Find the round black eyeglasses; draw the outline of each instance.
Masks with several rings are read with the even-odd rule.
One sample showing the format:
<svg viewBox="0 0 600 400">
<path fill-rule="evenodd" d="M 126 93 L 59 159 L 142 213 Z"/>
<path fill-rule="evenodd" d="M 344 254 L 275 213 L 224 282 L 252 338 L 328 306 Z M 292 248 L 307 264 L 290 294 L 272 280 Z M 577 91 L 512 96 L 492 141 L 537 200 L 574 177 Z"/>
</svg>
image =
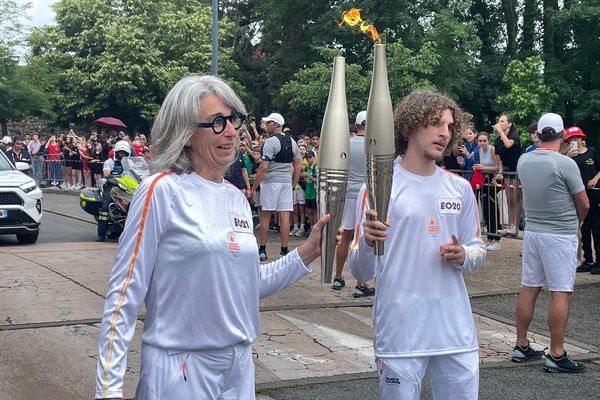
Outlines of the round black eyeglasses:
<svg viewBox="0 0 600 400">
<path fill-rule="evenodd" d="M 201 122 L 197 123 L 197 128 L 212 128 L 214 134 L 221 134 L 225 129 L 227 125 L 227 121 L 231 122 L 231 123 L 236 130 L 240 128 L 246 119 L 247 115 L 238 113 L 233 113 L 228 116 L 217 116 L 210 122 Z"/>
</svg>

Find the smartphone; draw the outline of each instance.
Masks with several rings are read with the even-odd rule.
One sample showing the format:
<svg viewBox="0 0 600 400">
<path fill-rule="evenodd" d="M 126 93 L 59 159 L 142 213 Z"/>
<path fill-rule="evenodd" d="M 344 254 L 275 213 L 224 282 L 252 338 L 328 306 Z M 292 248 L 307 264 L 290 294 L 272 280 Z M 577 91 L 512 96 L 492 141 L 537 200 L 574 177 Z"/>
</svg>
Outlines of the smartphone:
<svg viewBox="0 0 600 400">
<path fill-rule="evenodd" d="M 570 142 L 571 150 L 577 150 L 578 148 L 578 142 L 576 141 L 572 141 Z"/>
<path fill-rule="evenodd" d="M 463 146 L 464 146 L 464 140 L 462 139 L 458 139 L 457 142 L 458 147 Z"/>
</svg>

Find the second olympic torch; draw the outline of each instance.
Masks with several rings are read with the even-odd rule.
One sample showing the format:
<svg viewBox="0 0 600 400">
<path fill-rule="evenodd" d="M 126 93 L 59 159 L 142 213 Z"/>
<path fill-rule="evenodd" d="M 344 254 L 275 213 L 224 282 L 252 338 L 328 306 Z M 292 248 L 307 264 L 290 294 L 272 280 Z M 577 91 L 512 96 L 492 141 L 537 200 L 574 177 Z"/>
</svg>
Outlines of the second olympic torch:
<svg viewBox="0 0 600 400">
<path fill-rule="evenodd" d="M 348 178 L 349 128 L 345 84 L 345 61 L 344 57 L 339 56 L 334 58 L 333 70 L 328 100 L 322 124 L 318 162 L 319 167 L 317 199 L 319 218 L 330 213 L 330 222 L 322 229 L 321 250 L 321 283 L 331 283 L 336 245 L 335 238 L 342 219 Z"/>
<path fill-rule="evenodd" d="M 386 222 L 387 214 L 391 191 L 393 172 L 393 162 L 395 158 L 394 124 L 393 117 L 393 110 L 389 88 L 386 59 L 386 44 L 375 44 L 373 73 L 367 109 L 366 130 L 365 139 L 366 173 L 369 207 L 377 211 L 379 221 Z M 374 255 L 384 255 L 384 242 L 375 242 Z"/>
</svg>

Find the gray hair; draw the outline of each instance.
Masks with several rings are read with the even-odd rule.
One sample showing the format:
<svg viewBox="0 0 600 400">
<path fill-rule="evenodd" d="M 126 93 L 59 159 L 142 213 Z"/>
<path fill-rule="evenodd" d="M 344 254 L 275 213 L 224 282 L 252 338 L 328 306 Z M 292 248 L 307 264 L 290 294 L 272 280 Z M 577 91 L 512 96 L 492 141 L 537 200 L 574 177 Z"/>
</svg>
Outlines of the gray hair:
<svg viewBox="0 0 600 400">
<path fill-rule="evenodd" d="M 169 92 L 162 104 L 151 130 L 151 138 L 154 157 L 151 163 L 151 169 L 153 173 L 174 169 L 177 174 L 194 172 L 190 148 L 186 145 L 196 130 L 199 117 L 201 113 L 200 102 L 203 97 L 209 94 L 215 94 L 229 107 L 235 112 L 246 114 L 245 107 L 240 99 L 230 86 L 221 79 L 213 76 L 187 76 L 178 81 Z"/>
</svg>

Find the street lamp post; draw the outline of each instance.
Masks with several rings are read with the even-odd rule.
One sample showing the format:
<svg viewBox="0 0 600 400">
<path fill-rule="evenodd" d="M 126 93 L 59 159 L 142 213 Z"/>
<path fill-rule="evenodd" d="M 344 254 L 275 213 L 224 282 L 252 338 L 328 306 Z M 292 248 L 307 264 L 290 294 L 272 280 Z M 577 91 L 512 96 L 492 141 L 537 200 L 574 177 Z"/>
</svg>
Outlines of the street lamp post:
<svg viewBox="0 0 600 400">
<path fill-rule="evenodd" d="M 218 62 L 217 64 L 218 56 L 218 0 L 212 0 L 212 45 L 211 68 L 211 74 L 218 77 Z"/>
</svg>

